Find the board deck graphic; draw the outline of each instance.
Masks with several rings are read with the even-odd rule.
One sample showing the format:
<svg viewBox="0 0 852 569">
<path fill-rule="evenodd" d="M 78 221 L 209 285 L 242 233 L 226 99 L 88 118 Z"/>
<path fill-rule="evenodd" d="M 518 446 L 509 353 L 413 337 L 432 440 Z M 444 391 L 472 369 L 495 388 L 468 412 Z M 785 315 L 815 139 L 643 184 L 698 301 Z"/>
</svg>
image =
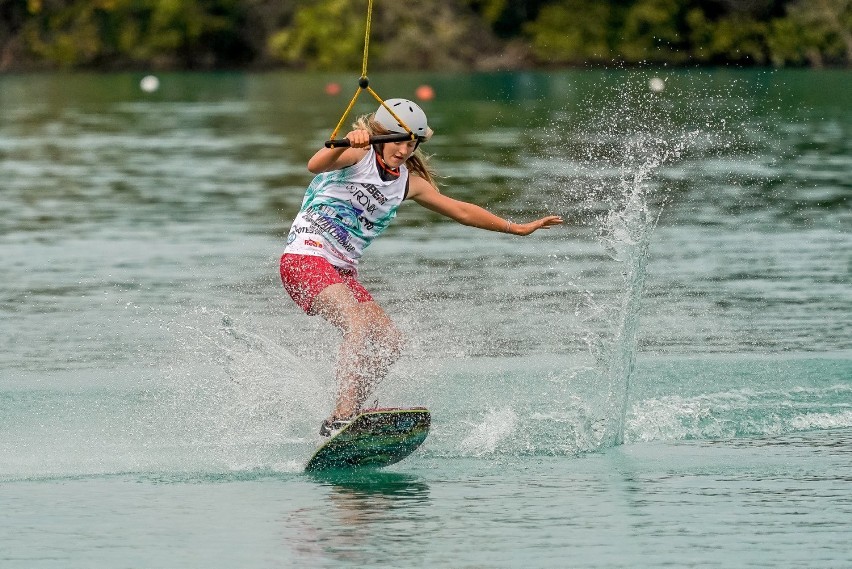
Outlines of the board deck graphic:
<svg viewBox="0 0 852 569">
<path fill-rule="evenodd" d="M 413 408 L 369 409 L 361 413 L 348 425 L 320 446 L 306 466 L 305 471 L 312 472 L 337 469 L 368 468 L 381 468 L 402 460 L 418 448 L 427 437 L 430 425 L 430 412 L 425 407 Z"/>
</svg>

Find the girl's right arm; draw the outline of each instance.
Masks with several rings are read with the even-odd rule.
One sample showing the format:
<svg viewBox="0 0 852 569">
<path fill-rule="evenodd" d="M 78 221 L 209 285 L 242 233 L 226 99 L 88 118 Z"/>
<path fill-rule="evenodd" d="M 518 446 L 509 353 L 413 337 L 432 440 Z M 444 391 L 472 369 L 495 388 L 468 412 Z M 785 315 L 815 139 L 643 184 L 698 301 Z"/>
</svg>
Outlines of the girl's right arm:
<svg viewBox="0 0 852 569">
<path fill-rule="evenodd" d="M 363 157 L 369 144 L 370 133 L 365 130 L 353 130 L 345 136 L 350 142 L 351 147 L 337 148 L 322 148 L 316 152 L 312 158 L 308 161 L 308 169 L 311 173 L 316 174 L 344 168 L 355 164 Z"/>
</svg>

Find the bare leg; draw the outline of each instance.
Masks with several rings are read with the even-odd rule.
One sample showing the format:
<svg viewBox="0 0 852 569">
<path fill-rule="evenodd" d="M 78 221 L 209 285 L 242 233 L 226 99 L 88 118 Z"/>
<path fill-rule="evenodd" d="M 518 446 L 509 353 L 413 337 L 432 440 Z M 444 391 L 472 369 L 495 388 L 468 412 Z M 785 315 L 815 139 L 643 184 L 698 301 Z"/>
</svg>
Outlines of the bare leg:
<svg viewBox="0 0 852 569">
<path fill-rule="evenodd" d="M 384 310 L 375 302 L 359 303 L 344 284 L 334 284 L 325 289 L 314 299 L 313 309 L 340 330 L 343 334 L 336 367 L 336 376 L 339 384 L 336 406 L 333 414 L 333 418 L 348 418 L 360 411 L 369 394 L 386 375 L 390 367 L 399 357 L 402 345 L 402 336 Z"/>
</svg>

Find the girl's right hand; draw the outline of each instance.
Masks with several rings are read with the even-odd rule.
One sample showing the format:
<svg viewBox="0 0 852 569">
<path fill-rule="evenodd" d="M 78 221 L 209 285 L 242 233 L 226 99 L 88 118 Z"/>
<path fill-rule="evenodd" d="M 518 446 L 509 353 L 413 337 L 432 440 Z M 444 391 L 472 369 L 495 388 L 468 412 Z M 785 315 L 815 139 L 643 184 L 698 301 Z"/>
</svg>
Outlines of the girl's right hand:
<svg viewBox="0 0 852 569">
<path fill-rule="evenodd" d="M 367 148 L 370 144 L 370 135 L 369 131 L 357 129 L 350 132 L 345 136 L 350 142 L 350 146 L 354 148 Z"/>
<path fill-rule="evenodd" d="M 342 146 L 331 148 L 321 147 L 308 162 L 308 170 L 315 174 L 342 169 L 357 163 L 366 153 L 363 149 L 370 147 L 370 133 L 366 130 L 358 130 L 350 131 L 346 136 L 351 148 Z"/>
</svg>

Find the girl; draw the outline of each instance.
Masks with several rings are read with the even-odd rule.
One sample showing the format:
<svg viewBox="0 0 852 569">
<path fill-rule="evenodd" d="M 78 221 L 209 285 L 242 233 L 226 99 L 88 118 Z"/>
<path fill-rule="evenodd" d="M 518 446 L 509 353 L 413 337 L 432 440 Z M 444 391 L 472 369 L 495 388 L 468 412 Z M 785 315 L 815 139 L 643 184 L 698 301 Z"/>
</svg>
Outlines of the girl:
<svg viewBox="0 0 852 569">
<path fill-rule="evenodd" d="M 357 264 L 367 246 L 389 225 L 402 201 L 408 199 L 463 224 L 492 231 L 524 235 L 562 223 L 562 218 L 551 215 L 525 224 L 517 224 L 501 218 L 478 206 L 448 197 L 439 192 L 426 159 L 416 148 L 431 135 L 426 116 L 418 105 L 406 99 L 390 99 L 373 114 L 359 118 L 347 137 L 350 148 L 322 148 L 308 161 L 308 170 L 317 175 L 307 189 L 301 208 L 292 225 L 280 266 L 280 273 L 285 288 L 296 303 L 310 315 L 320 315 L 343 333 L 336 366 L 338 388 L 336 406 L 331 416 L 322 423 L 319 434 L 326 436 L 341 428 L 360 411 L 369 394 L 399 357 L 402 346 L 402 336 L 390 318 L 357 279 Z M 408 132 L 406 125 L 418 140 L 370 145 L 370 135 Z"/>
</svg>

